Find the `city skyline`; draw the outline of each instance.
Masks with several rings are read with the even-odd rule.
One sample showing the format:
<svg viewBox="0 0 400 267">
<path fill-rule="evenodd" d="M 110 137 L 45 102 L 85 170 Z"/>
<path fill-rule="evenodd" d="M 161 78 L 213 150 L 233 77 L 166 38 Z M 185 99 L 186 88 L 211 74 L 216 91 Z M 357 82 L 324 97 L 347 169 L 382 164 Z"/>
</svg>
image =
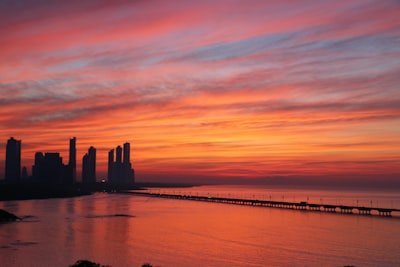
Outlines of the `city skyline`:
<svg viewBox="0 0 400 267">
<path fill-rule="evenodd" d="M 96 162 L 96 147 L 90 146 L 82 158 L 82 163 L 80 166 L 79 179 L 77 179 L 77 171 L 76 156 L 77 145 L 76 147 L 77 138 L 73 137 L 69 139 L 68 158 L 68 163 L 64 165 L 63 160 L 62 153 L 53 151 L 36 151 L 34 154 L 34 162 L 30 165 L 21 166 L 22 156 L 22 140 L 17 140 L 11 136 L 7 141 L 5 153 L 6 156 L 4 170 L 4 178 L 0 174 L 0 179 L 7 183 L 24 183 L 29 182 L 49 184 L 72 184 L 78 182 L 89 184 L 105 180 L 108 180 L 111 184 L 120 185 L 130 185 L 134 183 L 135 179 L 134 170 L 131 163 L 130 154 L 130 142 L 124 142 L 123 159 L 122 161 L 122 148 L 118 145 L 120 152 L 119 157 L 116 161 L 117 166 L 116 169 L 121 169 L 115 178 L 118 182 L 112 181 L 113 177 L 108 175 L 104 177 L 103 174 L 100 174 L 101 179 L 97 179 Z M 113 171 L 110 171 L 110 165 L 108 166 L 107 174 L 113 174 Z M 111 168 L 115 168 L 112 164 Z M 22 181 L 21 177 L 25 178 Z"/>
<path fill-rule="evenodd" d="M 107 177 L 108 151 L 125 140 L 134 140 L 132 157 L 139 181 L 181 182 L 196 183 L 266 180 L 282 178 L 331 184 L 352 180 L 360 184 L 371 182 L 392 185 L 400 183 L 400 42 L 399 1 L 284 1 L 206 1 L 112 1 L 99 4 L 94 1 L 67 2 L 55 0 L 45 3 L 41 1 L 6 1 L 0 7 L 0 87 L 2 94 L 0 101 L 0 150 L 5 151 L 5 142 L 11 135 L 23 141 L 21 166 L 30 166 L 37 150 L 68 152 L 64 145 L 65 136 L 79 136 L 76 165 L 81 170 L 82 158 L 92 144 L 97 149 L 97 178 Z M 0 156 L 0 166 L 5 166 L 5 156 Z M 4 167 L 0 167 L 0 178 L 4 176 Z"/>
</svg>

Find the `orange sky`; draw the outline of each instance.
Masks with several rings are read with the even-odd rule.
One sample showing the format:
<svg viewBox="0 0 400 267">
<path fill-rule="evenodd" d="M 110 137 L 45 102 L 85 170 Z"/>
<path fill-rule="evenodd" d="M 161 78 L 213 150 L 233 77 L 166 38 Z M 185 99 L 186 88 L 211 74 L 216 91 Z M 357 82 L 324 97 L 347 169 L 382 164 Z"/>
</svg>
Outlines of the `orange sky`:
<svg viewBox="0 0 400 267">
<path fill-rule="evenodd" d="M 5 143 L 10 136 L 22 140 L 22 159 L 30 174 L 35 151 L 59 151 L 67 164 L 68 156 L 68 138 L 77 136 L 78 178 L 82 156 L 92 144 L 97 150 L 98 179 L 106 178 L 107 151 L 127 141 L 131 143 L 131 158 L 139 181 L 217 181 L 222 178 L 266 178 L 280 176 L 314 177 L 318 179 L 341 179 L 357 177 L 379 180 L 399 180 L 400 174 L 400 6 L 398 1 L 253 1 L 249 3 L 241 1 L 150 1 L 106 1 L 101 4 L 90 1 L 3 1 L 0 5 L 0 150 L 0 178 L 4 175 Z"/>
</svg>

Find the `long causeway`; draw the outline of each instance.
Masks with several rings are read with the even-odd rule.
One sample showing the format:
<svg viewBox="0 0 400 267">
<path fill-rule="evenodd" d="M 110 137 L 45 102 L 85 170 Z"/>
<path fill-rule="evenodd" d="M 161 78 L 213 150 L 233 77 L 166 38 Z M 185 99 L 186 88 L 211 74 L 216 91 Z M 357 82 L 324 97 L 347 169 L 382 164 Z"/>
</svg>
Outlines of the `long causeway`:
<svg viewBox="0 0 400 267">
<path fill-rule="evenodd" d="M 144 196 L 174 199 L 198 201 L 219 203 L 241 205 L 250 206 L 267 207 L 298 210 L 305 211 L 313 211 L 348 214 L 365 215 L 374 215 L 387 217 L 391 217 L 393 212 L 400 212 L 400 209 L 388 208 L 371 207 L 325 204 L 317 204 L 305 202 L 292 202 L 280 201 L 262 200 L 250 199 L 232 198 L 220 197 L 204 196 L 181 194 L 175 194 L 157 193 L 138 191 L 124 191 L 119 193 L 140 195 Z"/>
</svg>

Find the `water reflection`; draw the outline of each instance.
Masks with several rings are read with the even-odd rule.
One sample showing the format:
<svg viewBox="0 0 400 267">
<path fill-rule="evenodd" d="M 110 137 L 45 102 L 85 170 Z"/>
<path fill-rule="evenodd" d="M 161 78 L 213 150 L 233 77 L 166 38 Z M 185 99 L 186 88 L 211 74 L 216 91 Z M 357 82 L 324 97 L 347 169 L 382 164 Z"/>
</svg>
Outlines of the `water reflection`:
<svg viewBox="0 0 400 267">
<path fill-rule="evenodd" d="M 44 266 L 67 266 L 82 258 L 114 266 L 140 266 L 146 261 L 158 266 L 263 266 L 267 265 L 284 266 L 300 265 L 319 266 L 326 264 L 334 266 L 354 265 L 359 266 L 394 266 L 400 261 L 400 257 L 397 252 L 400 245 L 399 240 L 394 237 L 400 236 L 400 220 L 393 218 L 382 218 L 358 216 L 346 216 L 310 212 L 306 213 L 289 210 L 249 207 L 211 203 L 120 195 L 97 194 L 77 198 L 0 202 L 0 207 L 19 214 L 33 215 L 39 220 L 31 223 L 22 223 L 0 224 L 0 261 L 3 266 L 30 266 L 33 261 Z M 229 188 L 222 188 L 217 192 L 215 188 L 209 194 L 249 194 L 256 196 L 263 193 L 269 199 L 269 194 L 244 188 L 236 193 Z M 289 192 L 295 193 L 296 201 L 305 197 L 313 198 L 322 192 Z M 334 199 L 338 194 L 325 194 L 324 199 Z M 364 195 L 353 192 L 352 198 L 363 199 Z M 282 197 L 282 191 L 273 191 L 273 197 Z M 197 188 L 192 188 L 191 193 L 196 192 Z M 380 198 L 379 202 L 384 202 L 386 198 Z M 205 193 L 200 188 L 198 194 Z"/>
</svg>

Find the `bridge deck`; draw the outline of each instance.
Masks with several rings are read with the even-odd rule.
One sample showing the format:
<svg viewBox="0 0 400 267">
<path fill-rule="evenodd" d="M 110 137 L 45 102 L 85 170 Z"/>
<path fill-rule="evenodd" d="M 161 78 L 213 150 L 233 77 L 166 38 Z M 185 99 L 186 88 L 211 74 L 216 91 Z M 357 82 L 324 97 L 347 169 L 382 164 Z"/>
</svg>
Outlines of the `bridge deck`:
<svg viewBox="0 0 400 267">
<path fill-rule="evenodd" d="M 369 207 L 343 205 L 321 204 L 302 202 L 293 202 L 279 201 L 265 200 L 247 199 L 233 198 L 190 195 L 156 193 L 135 191 L 125 191 L 119 193 L 132 194 L 153 197 L 167 198 L 200 201 L 210 202 L 231 204 L 253 206 L 271 207 L 301 210 L 308 211 L 335 212 L 348 214 L 371 215 L 375 215 L 388 217 L 392 216 L 392 212 L 400 212 L 400 209 L 389 208 Z"/>
</svg>

